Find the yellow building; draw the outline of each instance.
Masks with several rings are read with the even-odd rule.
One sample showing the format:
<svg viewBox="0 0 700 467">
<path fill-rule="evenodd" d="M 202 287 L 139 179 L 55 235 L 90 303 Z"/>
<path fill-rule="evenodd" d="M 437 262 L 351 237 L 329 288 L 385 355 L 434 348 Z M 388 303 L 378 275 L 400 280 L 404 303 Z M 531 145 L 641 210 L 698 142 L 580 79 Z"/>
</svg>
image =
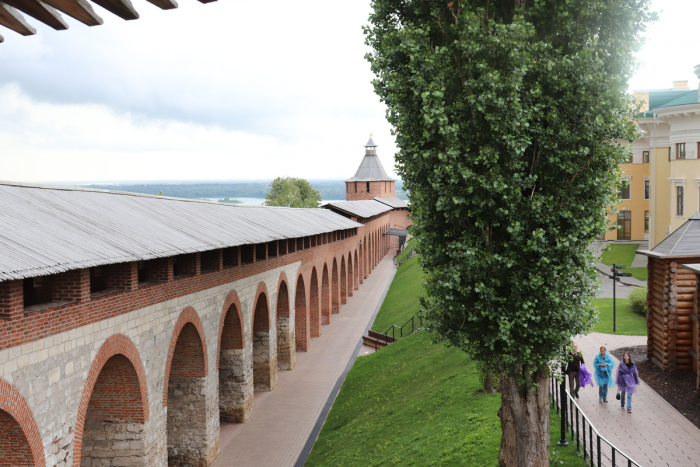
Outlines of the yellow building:
<svg viewBox="0 0 700 467">
<path fill-rule="evenodd" d="M 629 200 L 624 200 L 619 207 L 621 213 L 626 210 L 631 212 L 629 240 L 649 239 L 649 249 L 657 245 L 695 213 L 700 211 L 700 93 L 700 89 L 687 88 L 687 81 L 675 82 L 672 89 L 637 91 L 634 95 L 646 101 L 645 113 L 636 120 L 644 135 L 633 144 L 633 163 L 623 165 L 625 176 L 629 177 L 631 184 Z M 620 229 L 606 234 L 606 240 L 622 239 L 627 232 Z M 700 79 L 700 64 L 694 70 Z M 622 214 L 623 221 L 627 223 L 626 215 Z"/>
</svg>

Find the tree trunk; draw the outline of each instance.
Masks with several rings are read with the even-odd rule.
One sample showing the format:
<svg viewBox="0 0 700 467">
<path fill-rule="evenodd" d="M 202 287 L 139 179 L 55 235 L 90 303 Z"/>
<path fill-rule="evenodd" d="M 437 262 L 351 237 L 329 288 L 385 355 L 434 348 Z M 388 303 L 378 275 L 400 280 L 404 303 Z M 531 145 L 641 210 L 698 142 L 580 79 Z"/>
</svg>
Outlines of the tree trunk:
<svg viewBox="0 0 700 467">
<path fill-rule="evenodd" d="M 483 389 L 484 394 L 490 394 L 494 392 L 493 385 L 493 380 L 491 371 L 485 370 L 485 376 L 484 380 Z"/>
<path fill-rule="evenodd" d="M 499 467 L 549 467 L 550 428 L 549 430 L 549 383 L 546 370 L 542 369 L 530 376 L 530 382 L 538 385 L 536 390 L 518 385 L 518 377 L 501 375 L 500 384 L 502 405 L 498 413 L 501 420 L 502 436 L 499 463 Z"/>
</svg>

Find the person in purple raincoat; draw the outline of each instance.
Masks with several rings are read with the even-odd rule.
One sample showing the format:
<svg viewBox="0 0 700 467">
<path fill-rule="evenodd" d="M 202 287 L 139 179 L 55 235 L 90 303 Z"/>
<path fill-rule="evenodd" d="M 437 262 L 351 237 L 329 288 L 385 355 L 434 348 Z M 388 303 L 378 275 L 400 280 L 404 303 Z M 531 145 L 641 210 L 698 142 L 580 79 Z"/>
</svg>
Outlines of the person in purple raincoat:
<svg viewBox="0 0 700 467">
<path fill-rule="evenodd" d="M 636 392 L 636 388 L 639 384 L 638 372 L 635 365 L 632 361 L 629 353 L 624 353 L 623 360 L 618 367 L 616 382 L 618 384 L 621 395 L 621 405 L 623 409 L 625 406 L 625 395 L 627 395 L 627 412 L 631 414 L 632 408 L 632 395 Z"/>
</svg>

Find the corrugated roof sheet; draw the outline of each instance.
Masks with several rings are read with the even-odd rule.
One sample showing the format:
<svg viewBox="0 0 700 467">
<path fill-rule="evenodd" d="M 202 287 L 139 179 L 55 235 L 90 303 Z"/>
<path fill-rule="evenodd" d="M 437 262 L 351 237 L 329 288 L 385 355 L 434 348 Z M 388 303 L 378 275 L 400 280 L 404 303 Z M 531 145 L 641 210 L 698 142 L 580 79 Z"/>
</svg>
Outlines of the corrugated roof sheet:
<svg viewBox="0 0 700 467">
<path fill-rule="evenodd" d="M 665 104 L 655 108 L 665 108 L 677 106 L 682 105 L 690 105 L 698 103 L 698 90 L 691 90 L 693 91 L 688 91 L 682 94 L 676 98 Z"/>
<path fill-rule="evenodd" d="M 264 207 L 246 207 L 220 203 L 98 190 L 29 185 L 0 181 L 0 281 L 51 274 L 76 269 L 116 263 L 143 260 L 248 244 L 300 237 L 359 227 L 360 224 L 325 209 L 303 209 Z"/>
<path fill-rule="evenodd" d="M 686 99 L 695 92 L 696 101 L 691 103 L 697 103 L 697 90 L 691 91 L 668 90 L 664 91 L 649 91 L 649 111 L 642 112 L 642 116 L 650 118 L 654 115 L 653 110 L 664 107 L 668 107 L 676 105 L 683 105 L 681 104 L 672 104 L 673 101 Z"/>
<path fill-rule="evenodd" d="M 404 236 L 404 237 L 408 236 L 408 230 L 406 229 L 400 229 L 392 228 L 385 231 L 383 235 L 396 236 Z"/>
<path fill-rule="evenodd" d="M 687 256 L 700 255 L 700 213 L 697 213 L 692 216 L 682 225 L 650 251 L 640 252 L 645 254 L 649 253 L 653 256 Z"/>
<path fill-rule="evenodd" d="M 341 201 L 329 203 L 323 206 L 337 209 L 352 215 L 364 218 L 368 218 L 392 210 L 393 208 L 383 203 L 378 202 L 374 200 L 359 200 L 355 201 Z"/>
<path fill-rule="evenodd" d="M 408 204 L 403 200 L 397 197 L 387 197 L 389 198 L 374 197 L 373 199 L 377 201 L 388 205 L 394 208 L 407 208 Z"/>
<path fill-rule="evenodd" d="M 356 181 L 360 181 L 364 182 L 369 181 L 392 181 L 394 180 L 387 175 L 380 161 L 378 156 L 374 155 L 366 154 L 363 159 L 354 177 L 353 177 L 345 181 L 351 182 Z"/>
</svg>

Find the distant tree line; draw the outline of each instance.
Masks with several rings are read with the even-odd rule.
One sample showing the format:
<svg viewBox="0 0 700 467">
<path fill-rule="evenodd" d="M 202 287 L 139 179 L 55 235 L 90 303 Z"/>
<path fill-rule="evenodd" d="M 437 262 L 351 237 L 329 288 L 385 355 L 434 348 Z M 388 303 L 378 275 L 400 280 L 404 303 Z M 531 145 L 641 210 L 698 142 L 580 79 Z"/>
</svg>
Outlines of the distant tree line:
<svg viewBox="0 0 700 467">
<path fill-rule="evenodd" d="M 270 188 L 271 181 L 264 181 L 217 183 L 170 184 L 96 185 L 87 185 L 86 188 L 113 190 L 145 194 L 158 195 L 161 191 L 163 196 L 185 198 L 265 198 Z M 309 180 L 314 189 L 318 190 L 323 200 L 345 200 L 345 183 L 341 180 L 329 180 Z M 396 180 L 396 195 L 403 199 L 408 199 L 406 193 L 402 191 L 402 180 Z"/>
</svg>

